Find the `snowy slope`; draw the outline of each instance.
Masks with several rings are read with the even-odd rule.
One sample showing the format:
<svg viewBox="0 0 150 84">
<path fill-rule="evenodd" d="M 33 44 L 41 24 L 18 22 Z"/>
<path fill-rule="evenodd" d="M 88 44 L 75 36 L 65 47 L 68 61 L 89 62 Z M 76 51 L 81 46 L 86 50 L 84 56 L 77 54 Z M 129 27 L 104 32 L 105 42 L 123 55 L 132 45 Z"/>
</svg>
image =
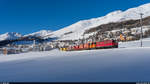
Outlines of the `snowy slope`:
<svg viewBox="0 0 150 84">
<path fill-rule="evenodd" d="M 2 34 L 0 36 L 0 41 L 5 40 L 11 40 L 16 39 L 22 36 L 21 34 L 14 32 L 6 32 L 8 33 Z"/>
<path fill-rule="evenodd" d="M 36 37 L 40 36 L 41 37 L 46 36 L 51 33 L 53 32 L 50 30 L 43 30 L 29 34 L 23 36 L 38 36 Z"/>
<path fill-rule="evenodd" d="M 145 4 L 138 7 L 132 8 L 129 9 L 125 11 L 120 11 L 122 10 L 115 11 L 110 13 L 105 16 L 100 17 L 96 18 L 94 18 L 87 20 L 83 20 L 69 26 L 61 29 L 50 34 L 53 34 L 52 38 L 53 37 L 58 37 L 63 40 L 77 39 L 82 38 L 82 36 L 85 30 L 90 29 L 90 28 L 98 26 L 102 24 L 106 24 L 110 22 L 120 22 L 122 21 L 134 19 L 134 20 L 139 19 L 140 19 L 140 15 L 138 14 L 142 13 L 144 14 L 143 18 L 144 17 L 150 16 L 150 3 L 146 4 Z M 72 33 L 65 35 L 63 34 L 67 33 L 71 32 L 72 32 Z"/>
<path fill-rule="evenodd" d="M 111 49 L 91 50 L 79 51 L 67 52 L 63 52 L 56 50 L 54 50 L 46 52 L 38 52 L 24 53 L 16 55 L 10 55 L 6 56 L 0 55 L 0 73 L 1 73 L 0 77 L 0 81 L 15 82 L 115 82 L 121 82 L 119 81 L 128 82 L 136 82 L 140 80 L 145 81 L 149 81 L 150 79 L 150 69 L 149 64 L 150 54 L 149 49 L 150 51 L 150 46 L 149 42 L 144 39 L 144 45 L 147 45 L 147 47 L 140 48 L 136 46 L 131 44 L 136 42 L 125 43 L 128 44 L 125 48 Z M 123 45 L 125 44 L 120 44 Z"/>
</svg>

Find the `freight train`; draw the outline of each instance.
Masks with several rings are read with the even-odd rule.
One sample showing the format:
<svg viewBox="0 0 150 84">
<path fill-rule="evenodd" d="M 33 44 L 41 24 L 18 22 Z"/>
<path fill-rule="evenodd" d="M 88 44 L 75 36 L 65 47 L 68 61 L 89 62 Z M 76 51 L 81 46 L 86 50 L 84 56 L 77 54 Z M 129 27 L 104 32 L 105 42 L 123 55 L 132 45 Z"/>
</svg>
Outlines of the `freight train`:
<svg viewBox="0 0 150 84">
<path fill-rule="evenodd" d="M 98 49 L 114 48 L 118 48 L 118 42 L 115 40 L 104 40 L 106 41 L 96 42 L 86 43 L 78 45 L 67 47 L 60 48 L 61 51 L 71 51 L 84 50 Z"/>
</svg>

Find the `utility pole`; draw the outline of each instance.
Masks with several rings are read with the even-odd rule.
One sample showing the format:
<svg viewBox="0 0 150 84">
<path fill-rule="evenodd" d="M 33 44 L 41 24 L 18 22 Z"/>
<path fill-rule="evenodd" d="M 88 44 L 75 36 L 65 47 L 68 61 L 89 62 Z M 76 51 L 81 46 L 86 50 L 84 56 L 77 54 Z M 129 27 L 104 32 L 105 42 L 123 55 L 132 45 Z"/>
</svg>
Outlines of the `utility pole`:
<svg viewBox="0 0 150 84">
<path fill-rule="evenodd" d="M 82 46 L 84 49 L 84 34 L 81 36 L 83 36 L 82 39 Z"/>
<path fill-rule="evenodd" d="M 96 32 L 95 30 L 93 37 L 93 42 L 97 41 L 96 40 Z"/>
<path fill-rule="evenodd" d="M 143 30 L 142 32 L 143 28 L 143 23 L 142 18 L 143 20 L 142 16 L 145 14 L 141 13 L 140 12 L 141 19 L 140 19 L 141 31 L 141 39 L 140 37 L 141 41 L 141 48 L 143 45 L 143 41 L 142 43 L 143 35 Z"/>
<path fill-rule="evenodd" d="M 84 34 L 81 36 L 83 36 L 82 39 L 82 44 L 84 44 Z"/>
<path fill-rule="evenodd" d="M 84 33 L 83 36 L 84 43 L 86 43 L 86 38 Z"/>
<path fill-rule="evenodd" d="M 33 40 L 33 49 L 35 52 L 35 40 Z"/>
</svg>

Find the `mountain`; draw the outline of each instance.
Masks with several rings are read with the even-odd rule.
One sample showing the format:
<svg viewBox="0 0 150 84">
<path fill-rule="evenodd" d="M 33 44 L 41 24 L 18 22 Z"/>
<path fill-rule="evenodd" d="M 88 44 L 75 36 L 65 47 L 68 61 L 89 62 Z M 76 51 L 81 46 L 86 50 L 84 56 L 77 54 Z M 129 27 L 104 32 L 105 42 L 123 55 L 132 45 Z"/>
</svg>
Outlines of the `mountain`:
<svg viewBox="0 0 150 84">
<path fill-rule="evenodd" d="M 105 24 L 114 23 L 126 21 L 131 20 L 136 20 L 140 19 L 140 13 L 144 13 L 143 18 L 145 18 L 149 16 L 150 16 L 150 3 L 149 3 L 133 8 L 131 8 L 125 11 L 118 10 L 107 14 L 107 15 L 101 17 L 89 19 L 90 20 L 82 20 L 75 23 L 71 25 L 56 31 L 47 30 L 43 30 L 33 33 L 22 36 L 21 34 L 12 32 L 11 33 L 7 33 L 0 35 L 0 40 L 11 39 L 15 39 L 21 37 L 35 37 L 52 38 L 56 38 L 55 41 L 56 39 L 59 40 L 73 40 L 82 39 L 83 37 L 83 34 L 85 34 L 84 36 L 87 37 L 94 34 L 94 32 L 86 33 L 85 33 L 87 30 L 94 29 L 94 28 Z M 149 21 L 148 19 L 147 23 Z M 133 21 L 132 22 L 133 24 Z"/>
<path fill-rule="evenodd" d="M 12 40 L 17 39 L 23 36 L 19 33 L 13 32 L 8 32 L 4 34 L 1 34 L 0 37 L 0 41 L 5 40 Z"/>
<path fill-rule="evenodd" d="M 130 20 L 135 20 L 140 19 L 140 13 L 141 13 L 145 14 L 143 16 L 143 18 L 150 16 L 150 3 L 147 4 L 146 4 L 133 8 L 131 8 L 125 11 L 118 10 L 110 13 L 105 16 L 100 17 L 96 18 L 94 18 L 87 20 L 82 20 L 76 23 L 61 29 L 56 31 L 52 32 L 50 37 L 57 37 L 61 40 L 71 40 L 78 39 L 83 37 L 83 33 L 87 30 L 101 25 L 103 24 L 107 24 L 113 22 L 120 22 Z"/>
<path fill-rule="evenodd" d="M 33 33 L 25 35 L 23 36 L 29 36 L 42 37 L 47 36 L 49 34 L 53 32 L 50 30 L 43 30 Z"/>
<path fill-rule="evenodd" d="M 4 34 L 2 34 L 0 35 L 0 39 L 1 43 L 0 41 L 0 46 L 4 46 L 11 43 L 18 44 L 31 44 L 33 40 L 36 40 L 38 42 L 42 42 L 54 40 L 56 38 L 51 38 L 43 39 L 44 37 L 45 36 L 53 31 L 47 30 L 42 30 L 34 33 L 33 33 L 25 35 L 22 35 L 18 33 L 14 32 L 8 32 Z M 12 41 L 7 41 L 7 40 L 11 40 Z"/>
</svg>

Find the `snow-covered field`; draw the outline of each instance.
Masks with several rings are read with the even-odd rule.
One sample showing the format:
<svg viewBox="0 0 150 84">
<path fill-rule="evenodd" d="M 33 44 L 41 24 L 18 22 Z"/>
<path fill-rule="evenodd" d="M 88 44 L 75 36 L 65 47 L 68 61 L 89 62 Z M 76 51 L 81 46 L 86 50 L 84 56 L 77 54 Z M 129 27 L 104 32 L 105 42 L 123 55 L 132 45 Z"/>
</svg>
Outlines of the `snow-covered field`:
<svg viewBox="0 0 150 84">
<path fill-rule="evenodd" d="M 141 46 L 141 40 L 136 40 L 138 41 L 125 42 L 120 42 L 119 45 L 120 48 L 129 48 L 134 47 L 132 48 L 137 48 Z M 142 40 L 143 46 L 144 47 L 150 47 L 150 38 L 145 38 Z"/>
<path fill-rule="evenodd" d="M 150 79 L 150 66 L 149 68 L 150 60 L 149 62 L 150 56 L 150 44 L 149 37 L 148 39 L 144 39 L 144 46 L 148 46 L 146 47 L 141 48 L 137 47 L 140 46 L 140 41 L 121 43 L 118 49 L 109 49 L 95 50 L 91 50 L 68 52 L 64 52 L 56 50 L 49 51 L 43 52 L 33 52 L 21 54 L 11 55 L 1 55 L 0 58 L 0 81 L 5 82 L 106 82 L 129 81 L 127 82 L 136 81 L 134 82 L 141 81 L 149 81 Z"/>
</svg>

